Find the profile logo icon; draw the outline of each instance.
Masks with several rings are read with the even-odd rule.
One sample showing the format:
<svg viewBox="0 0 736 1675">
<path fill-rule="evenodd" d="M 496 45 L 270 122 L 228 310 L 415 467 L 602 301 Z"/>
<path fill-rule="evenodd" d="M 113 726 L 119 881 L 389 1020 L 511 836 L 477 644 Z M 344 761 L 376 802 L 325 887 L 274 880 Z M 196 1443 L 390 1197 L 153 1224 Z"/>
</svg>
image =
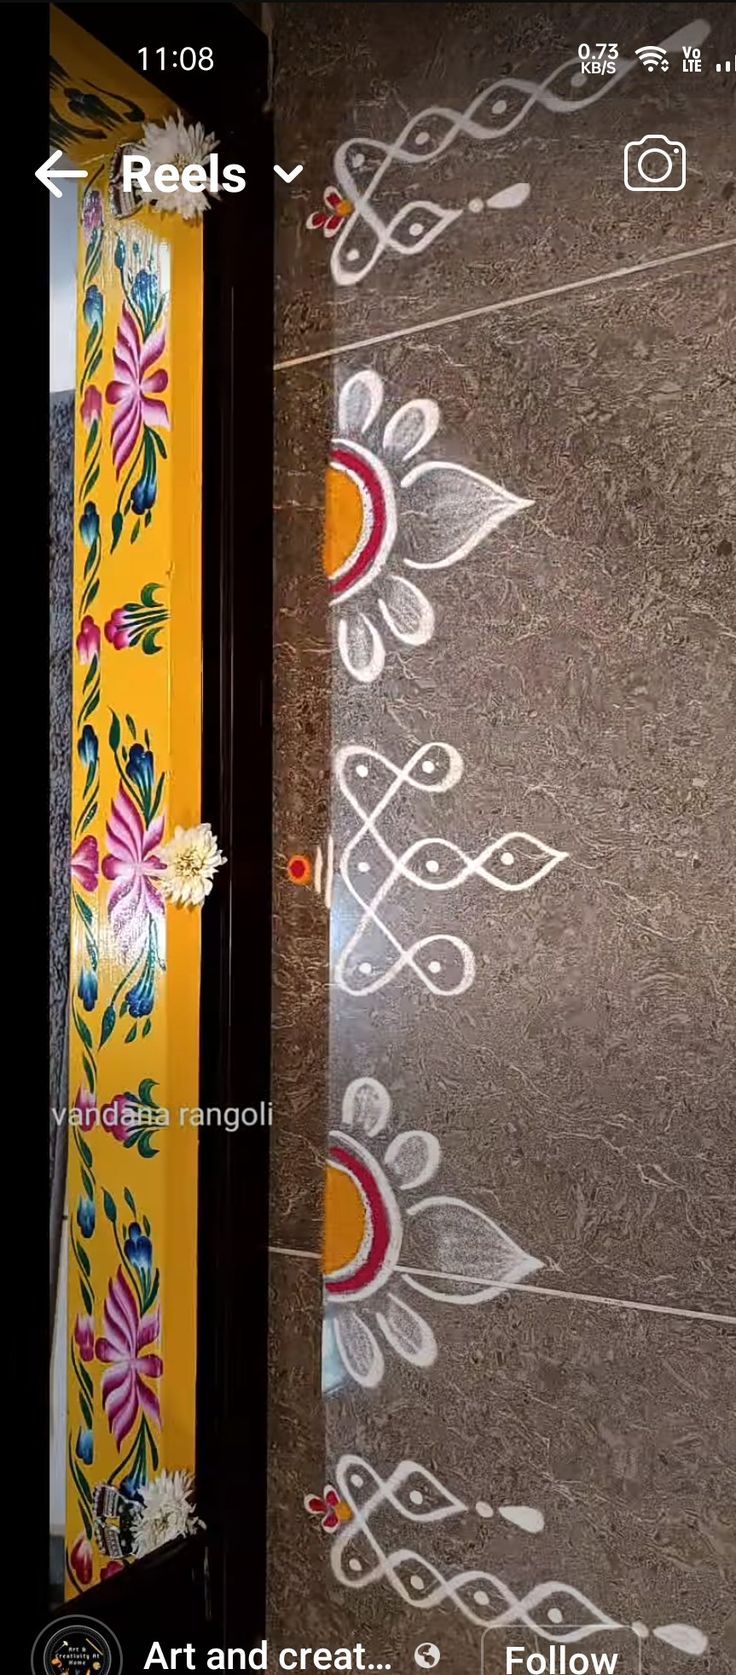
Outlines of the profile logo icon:
<svg viewBox="0 0 736 1675">
<path fill-rule="evenodd" d="M 31 1654 L 31 1668 L 34 1675 L 121 1675 L 123 1664 L 122 1647 L 111 1630 L 94 1618 L 68 1618 L 47 1626 L 36 1639 Z"/>
<path fill-rule="evenodd" d="M 439 1662 L 441 1655 L 439 1647 L 433 1643 L 421 1643 L 415 1648 L 414 1655 L 415 1664 L 420 1668 L 430 1670 L 435 1668 Z"/>
</svg>

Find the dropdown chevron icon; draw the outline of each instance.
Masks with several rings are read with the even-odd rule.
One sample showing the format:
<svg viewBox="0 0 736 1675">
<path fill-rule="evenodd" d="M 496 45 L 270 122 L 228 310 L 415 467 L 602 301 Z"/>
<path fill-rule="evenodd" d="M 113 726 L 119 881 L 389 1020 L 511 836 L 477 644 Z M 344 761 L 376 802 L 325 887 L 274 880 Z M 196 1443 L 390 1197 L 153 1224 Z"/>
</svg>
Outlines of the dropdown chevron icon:
<svg viewBox="0 0 736 1675">
<path fill-rule="evenodd" d="M 292 182 L 303 170 L 303 165 L 297 164 L 289 173 L 279 165 L 274 165 L 274 172 L 283 180 L 288 184 Z"/>
</svg>

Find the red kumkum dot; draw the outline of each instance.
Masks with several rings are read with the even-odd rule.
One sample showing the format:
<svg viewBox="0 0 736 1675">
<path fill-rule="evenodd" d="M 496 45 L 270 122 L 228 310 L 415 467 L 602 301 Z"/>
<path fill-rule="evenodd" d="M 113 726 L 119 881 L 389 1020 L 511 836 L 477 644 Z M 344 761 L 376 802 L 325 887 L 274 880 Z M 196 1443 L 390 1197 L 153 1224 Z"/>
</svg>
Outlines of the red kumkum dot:
<svg viewBox="0 0 736 1675">
<path fill-rule="evenodd" d="M 287 870 L 290 881 L 298 885 L 305 885 L 311 881 L 312 871 L 311 863 L 307 857 L 300 855 L 295 855 L 289 859 Z"/>
</svg>

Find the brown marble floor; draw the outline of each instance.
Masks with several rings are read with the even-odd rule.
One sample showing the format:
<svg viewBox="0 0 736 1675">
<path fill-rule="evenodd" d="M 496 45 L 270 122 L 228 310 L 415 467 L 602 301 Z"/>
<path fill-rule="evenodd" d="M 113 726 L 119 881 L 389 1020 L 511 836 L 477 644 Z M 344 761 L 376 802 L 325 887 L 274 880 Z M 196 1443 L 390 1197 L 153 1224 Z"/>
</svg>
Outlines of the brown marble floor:
<svg viewBox="0 0 736 1675">
<path fill-rule="evenodd" d="M 734 1022 L 736 667 L 736 258 L 734 77 L 715 77 L 711 61 L 733 36 L 730 7 L 365 4 L 275 6 L 277 156 L 304 161 L 304 177 L 279 200 L 276 407 L 276 737 L 272 1195 L 270 1638 L 279 1645 L 366 1645 L 373 1664 L 409 1672 L 417 1643 L 435 1641 L 448 1674 L 504 1669 L 506 1645 L 618 1653 L 618 1675 L 736 1670 L 736 1029 Z M 522 95 L 497 80 L 546 81 L 586 40 L 618 39 L 623 53 L 686 31 L 698 18 L 708 79 L 651 77 L 637 65 L 586 107 L 555 109 L 538 100 L 505 136 L 467 131 L 469 106 L 484 125 L 511 121 Z M 323 1288 L 320 1262 L 327 1130 L 391 1210 L 390 1254 L 354 1301 Z M 340 482 L 325 525 L 324 473 L 333 434 L 365 471 L 379 563 L 369 585 L 330 606 L 321 549 L 340 538 Z M 649 131 L 681 140 L 689 155 L 683 193 L 631 195 L 623 186 L 623 145 Z M 372 210 L 330 241 L 304 225 L 341 167 L 351 169 Z M 454 214 L 420 251 L 374 250 L 388 222 L 418 200 Z M 436 107 L 467 115 L 436 161 L 393 157 L 374 193 L 369 184 L 403 129 L 432 151 L 446 131 Z M 331 1534 L 302 1505 L 331 1482 L 345 1498 L 345 1521 Z M 514 208 L 489 208 L 487 199 L 522 180 L 530 191 Z M 553 84 L 560 98 L 588 98 L 568 73 Z M 415 208 L 395 225 L 400 241 L 414 236 Z"/>
</svg>

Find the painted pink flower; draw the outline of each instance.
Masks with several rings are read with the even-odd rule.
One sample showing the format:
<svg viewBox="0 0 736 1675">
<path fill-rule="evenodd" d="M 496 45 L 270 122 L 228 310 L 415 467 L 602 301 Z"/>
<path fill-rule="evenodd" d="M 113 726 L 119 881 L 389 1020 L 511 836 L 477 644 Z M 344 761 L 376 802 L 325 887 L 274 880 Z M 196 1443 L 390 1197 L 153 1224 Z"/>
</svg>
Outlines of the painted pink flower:
<svg viewBox="0 0 736 1675">
<path fill-rule="evenodd" d="M 100 1570 L 100 1581 L 106 1581 L 122 1571 L 126 1568 L 122 1562 L 117 1560 L 112 1560 Z"/>
<path fill-rule="evenodd" d="M 77 651 L 80 662 L 84 665 L 91 663 L 92 659 L 99 655 L 101 637 L 99 628 L 91 616 L 87 614 L 82 621 L 80 631 L 76 640 Z"/>
<path fill-rule="evenodd" d="M 132 1429 L 141 1409 L 150 1420 L 160 1426 L 161 1418 L 158 1396 L 143 1380 L 161 1378 L 164 1364 L 159 1355 L 143 1352 L 158 1339 L 160 1332 L 160 1312 L 158 1307 L 141 1318 L 136 1298 L 120 1266 L 115 1280 L 110 1280 L 103 1313 L 106 1336 L 97 1340 L 96 1355 L 108 1368 L 102 1379 L 103 1405 L 118 1449 Z"/>
<path fill-rule="evenodd" d="M 86 1586 L 91 1582 L 93 1573 L 93 1551 L 90 1542 L 84 1535 L 80 1535 L 71 1549 L 69 1557 L 70 1566 L 81 1585 Z"/>
<path fill-rule="evenodd" d="M 99 853 L 97 839 L 93 836 L 87 836 L 78 845 L 71 858 L 71 872 L 73 880 L 84 890 L 91 893 L 97 889 L 99 872 Z"/>
<path fill-rule="evenodd" d="M 77 1092 L 73 1109 L 79 1112 L 81 1120 L 74 1124 L 84 1131 L 88 1131 L 95 1126 L 98 1112 L 95 1096 L 86 1085 L 80 1085 Z"/>
<path fill-rule="evenodd" d="M 335 1487 L 327 1483 L 322 1495 L 307 1495 L 304 1499 L 305 1509 L 313 1516 L 319 1519 L 323 1530 L 328 1533 L 333 1533 L 343 1523 L 350 1521 L 353 1516 L 352 1509 L 340 1496 Z"/>
<path fill-rule="evenodd" d="M 344 198 L 337 187 L 331 185 L 323 193 L 324 208 L 314 212 L 308 217 L 306 225 L 309 230 L 322 230 L 326 238 L 334 237 L 344 223 L 354 212 L 354 205 L 351 200 Z"/>
<path fill-rule="evenodd" d="M 129 621 L 126 607 L 116 607 L 104 627 L 105 636 L 115 649 L 127 649 L 133 644 L 133 626 Z"/>
<path fill-rule="evenodd" d="M 168 412 L 164 402 L 154 398 L 168 386 L 168 373 L 162 368 L 150 370 L 164 352 L 166 341 L 165 331 L 161 329 L 143 342 L 137 322 L 129 310 L 125 307 L 117 334 L 114 362 L 117 377 L 107 385 L 106 400 L 118 408 L 112 423 L 112 443 L 114 464 L 118 475 L 135 448 L 143 425 L 164 428 L 169 428 Z"/>
<path fill-rule="evenodd" d="M 150 917 L 154 916 L 163 927 L 164 903 L 153 881 L 167 868 L 165 862 L 156 852 L 163 836 L 164 820 L 159 815 L 146 830 L 141 814 L 125 786 L 121 783 L 107 826 L 109 850 L 102 863 L 102 873 L 106 879 L 115 881 L 109 897 L 108 909 L 111 925 L 120 951 L 125 959 L 142 950 L 147 938 Z"/>
<path fill-rule="evenodd" d="M 100 1123 L 103 1129 L 119 1142 L 124 1142 L 135 1125 L 137 1115 L 126 1094 L 120 1093 L 100 1107 Z"/>
<path fill-rule="evenodd" d="M 95 1324 L 93 1316 L 78 1314 L 76 1320 L 74 1330 L 74 1339 L 83 1362 L 89 1362 L 94 1359 L 95 1347 Z"/>
<path fill-rule="evenodd" d="M 95 385 L 88 385 L 81 408 L 81 415 L 83 423 L 89 429 L 95 420 L 100 420 L 102 415 L 102 393 Z"/>
</svg>

